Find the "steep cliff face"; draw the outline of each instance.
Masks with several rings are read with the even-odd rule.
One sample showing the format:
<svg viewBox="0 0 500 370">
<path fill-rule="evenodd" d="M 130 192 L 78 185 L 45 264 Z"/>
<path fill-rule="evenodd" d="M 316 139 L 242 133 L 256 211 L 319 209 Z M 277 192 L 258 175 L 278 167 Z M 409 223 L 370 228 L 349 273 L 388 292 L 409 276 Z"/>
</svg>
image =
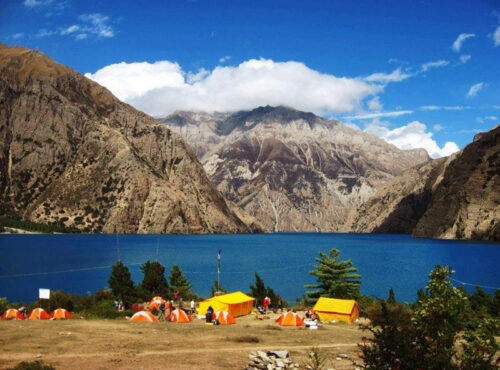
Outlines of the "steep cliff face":
<svg viewBox="0 0 500 370">
<path fill-rule="evenodd" d="M 350 221 L 352 230 L 359 232 L 387 232 L 408 233 L 419 237 L 500 240 L 500 125 L 489 132 L 477 135 L 474 141 L 459 152 L 450 157 L 431 161 L 411 169 L 392 180 L 373 197 L 360 207 L 357 213 Z"/>
<path fill-rule="evenodd" d="M 193 147 L 212 181 L 223 194 L 261 222 L 267 230 L 282 231 L 347 231 L 345 222 L 349 212 L 374 194 L 377 188 L 404 170 L 429 159 L 425 150 L 403 151 L 374 136 L 347 127 L 336 121 L 324 119 L 313 114 L 284 107 L 267 107 L 232 114 L 220 113 L 213 114 L 190 112 L 177 112 L 159 120 L 180 134 Z"/>
<path fill-rule="evenodd" d="M 0 45 L 0 172 L 1 212 L 13 212 L 29 220 L 41 222 L 58 222 L 84 230 L 99 232 L 180 233 L 245 232 L 252 231 L 229 207 L 223 197 L 212 185 L 195 155 L 180 137 L 150 117 L 119 101 L 109 91 L 69 68 L 58 64 L 38 51 Z"/>
</svg>

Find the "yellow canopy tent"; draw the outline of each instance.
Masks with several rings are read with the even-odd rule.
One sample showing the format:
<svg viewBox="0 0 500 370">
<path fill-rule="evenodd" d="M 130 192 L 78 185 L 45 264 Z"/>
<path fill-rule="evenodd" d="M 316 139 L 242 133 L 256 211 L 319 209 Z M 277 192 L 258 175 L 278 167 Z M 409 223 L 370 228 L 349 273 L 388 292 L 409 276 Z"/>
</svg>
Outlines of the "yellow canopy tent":
<svg viewBox="0 0 500 370">
<path fill-rule="evenodd" d="M 248 314 L 252 311 L 255 299 L 241 292 L 236 292 L 218 296 L 216 296 L 201 302 L 199 306 L 198 313 L 201 315 L 205 315 L 210 305 L 213 308 L 214 312 L 221 311 L 227 311 L 234 317 L 240 316 Z"/>
<path fill-rule="evenodd" d="M 358 305 L 355 300 L 336 299 L 330 298 L 320 297 L 315 305 L 313 309 L 322 321 L 330 321 L 334 320 L 339 321 L 343 321 L 349 323 L 354 322 L 359 316 L 360 310 Z"/>
</svg>

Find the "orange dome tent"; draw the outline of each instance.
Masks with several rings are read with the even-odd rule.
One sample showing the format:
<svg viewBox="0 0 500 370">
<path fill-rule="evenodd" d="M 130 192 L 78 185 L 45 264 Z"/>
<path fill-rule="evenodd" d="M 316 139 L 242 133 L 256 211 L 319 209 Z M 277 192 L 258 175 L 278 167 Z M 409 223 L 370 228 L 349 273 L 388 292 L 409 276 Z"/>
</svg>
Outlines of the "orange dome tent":
<svg viewBox="0 0 500 370">
<path fill-rule="evenodd" d="M 149 310 L 157 309 L 159 312 L 160 306 L 163 302 L 165 304 L 165 308 L 168 308 L 169 306 L 168 302 L 161 297 L 157 296 L 158 297 L 154 297 L 149 303 Z"/>
<path fill-rule="evenodd" d="M 0 319 L 5 320 L 23 320 L 24 318 L 23 314 L 21 314 L 18 310 L 14 309 L 8 309 L 8 310 L 4 312 L 4 314 L 0 316 Z"/>
<path fill-rule="evenodd" d="M 143 311 L 145 310 L 144 306 L 142 304 L 136 303 L 137 304 L 133 304 L 130 309 L 134 312 Z"/>
<path fill-rule="evenodd" d="M 67 311 L 68 310 L 61 308 L 57 308 L 59 309 L 54 310 L 50 316 L 50 319 L 54 320 L 55 319 L 70 319 L 71 317 L 71 313 Z"/>
<path fill-rule="evenodd" d="M 43 320 L 50 319 L 50 317 L 48 313 L 42 308 L 36 308 L 30 313 L 29 318 L 30 320 L 34 320 L 38 319 L 39 320 Z"/>
<path fill-rule="evenodd" d="M 217 319 L 218 320 L 220 325 L 229 325 L 234 324 L 237 322 L 236 321 L 232 315 L 226 311 L 219 311 L 213 314 L 213 320 Z"/>
<path fill-rule="evenodd" d="M 146 311 L 139 311 L 132 316 L 130 320 L 132 322 L 158 322 L 157 318 L 153 315 L 150 313 Z"/>
<path fill-rule="evenodd" d="M 305 325 L 305 324 L 302 318 L 295 313 L 293 312 L 286 312 L 281 315 L 276 321 L 279 325 L 284 326 L 300 326 Z"/>
<path fill-rule="evenodd" d="M 166 320 L 168 321 L 175 322 L 184 323 L 189 322 L 193 319 L 188 315 L 187 315 L 185 311 L 178 309 L 173 310 L 168 316 Z"/>
</svg>

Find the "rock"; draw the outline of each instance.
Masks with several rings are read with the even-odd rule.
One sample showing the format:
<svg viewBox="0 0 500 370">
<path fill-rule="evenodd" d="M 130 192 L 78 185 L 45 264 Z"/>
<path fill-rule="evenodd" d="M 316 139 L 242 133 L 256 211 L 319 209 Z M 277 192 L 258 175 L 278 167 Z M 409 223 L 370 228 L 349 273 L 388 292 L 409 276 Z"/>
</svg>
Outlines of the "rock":
<svg viewBox="0 0 500 370">
<path fill-rule="evenodd" d="M 342 354 L 338 354 L 338 357 L 345 359 L 348 359 L 349 358 L 347 354 L 346 354 L 340 353 Z"/>
</svg>

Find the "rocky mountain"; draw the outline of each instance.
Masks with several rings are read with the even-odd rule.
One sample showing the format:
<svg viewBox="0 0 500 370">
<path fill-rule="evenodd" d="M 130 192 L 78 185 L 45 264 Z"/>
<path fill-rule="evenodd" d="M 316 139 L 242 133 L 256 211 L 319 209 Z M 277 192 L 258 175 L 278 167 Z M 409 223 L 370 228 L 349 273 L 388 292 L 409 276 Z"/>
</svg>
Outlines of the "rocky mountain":
<svg viewBox="0 0 500 370">
<path fill-rule="evenodd" d="M 388 183 L 373 197 L 361 206 L 351 221 L 352 230 L 358 232 L 382 232 L 407 233 L 418 237 L 500 240 L 500 125 L 496 128 L 486 133 L 478 134 L 472 143 L 450 157 L 431 161 L 408 170 Z"/>
<path fill-rule="evenodd" d="M 2 214 L 14 213 L 25 219 L 38 222 L 56 222 L 95 232 L 152 233 L 231 233 L 252 231 L 229 206 L 223 197 L 212 185 L 196 156 L 180 137 L 152 118 L 119 101 L 109 91 L 73 70 L 55 62 L 39 51 L 0 44 L 0 210 Z M 255 221 L 247 217 L 249 223 Z"/>
<path fill-rule="evenodd" d="M 345 231 L 348 213 L 375 194 L 376 190 L 401 172 L 430 158 L 425 150 L 403 151 L 375 136 L 348 127 L 334 120 L 325 119 L 312 114 L 285 107 L 271 107 L 267 106 L 248 111 L 224 113 L 177 112 L 159 120 L 181 135 L 193 148 L 212 181 L 225 196 L 257 219 L 270 231 Z"/>
</svg>

